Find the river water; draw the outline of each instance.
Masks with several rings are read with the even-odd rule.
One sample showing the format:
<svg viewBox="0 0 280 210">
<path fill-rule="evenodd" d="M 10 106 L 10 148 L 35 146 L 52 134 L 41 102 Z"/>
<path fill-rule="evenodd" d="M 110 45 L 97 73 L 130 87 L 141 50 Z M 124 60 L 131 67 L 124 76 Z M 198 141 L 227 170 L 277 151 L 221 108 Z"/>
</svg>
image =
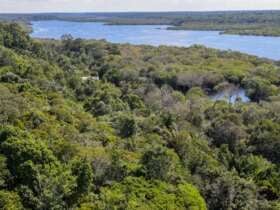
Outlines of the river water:
<svg viewBox="0 0 280 210">
<path fill-rule="evenodd" d="M 110 42 L 117 43 L 144 44 L 156 46 L 160 45 L 181 46 L 187 47 L 196 44 L 204 45 L 208 47 L 225 50 L 229 50 L 238 51 L 249 54 L 276 60 L 280 60 L 280 37 L 243 36 L 235 35 L 222 35 L 217 31 L 187 31 L 165 30 L 169 26 L 155 25 L 104 25 L 103 23 L 91 22 L 82 23 L 78 22 L 52 21 L 38 21 L 32 22 L 33 30 L 32 36 L 38 38 L 53 38 L 58 39 L 65 34 L 71 34 L 74 38 L 95 39 L 105 39 Z"/>
</svg>

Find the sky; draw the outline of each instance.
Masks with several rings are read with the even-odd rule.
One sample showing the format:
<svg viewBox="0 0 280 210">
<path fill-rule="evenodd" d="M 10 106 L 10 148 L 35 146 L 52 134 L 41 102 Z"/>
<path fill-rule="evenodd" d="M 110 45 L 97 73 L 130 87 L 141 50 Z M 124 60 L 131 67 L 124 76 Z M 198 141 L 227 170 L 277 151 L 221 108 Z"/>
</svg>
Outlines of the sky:
<svg viewBox="0 0 280 210">
<path fill-rule="evenodd" d="M 280 0 L 0 0 L 0 13 L 19 13 L 42 12 L 102 12 L 125 11 L 210 11 L 215 10 L 253 10 L 280 9 Z"/>
</svg>

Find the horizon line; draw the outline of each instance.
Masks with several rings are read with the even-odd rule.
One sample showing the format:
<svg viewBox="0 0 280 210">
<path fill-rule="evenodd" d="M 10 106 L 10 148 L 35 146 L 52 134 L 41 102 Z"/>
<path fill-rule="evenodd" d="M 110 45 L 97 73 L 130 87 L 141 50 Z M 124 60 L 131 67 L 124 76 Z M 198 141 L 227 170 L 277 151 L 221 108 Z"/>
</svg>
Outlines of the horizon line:
<svg viewBox="0 0 280 210">
<path fill-rule="evenodd" d="M 19 14 L 72 14 L 74 13 L 79 14 L 84 13 L 82 14 L 101 13 L 176 13 L 180 12 L 179 13 L 195 12 L 199 13 L 204 12 L 257 12 L 264 11 L 262 12 L 276 11 L 274 12 L 279 11 L 280 13 L 280 8 L 278 9 L 239 9 L 219 10 L 178 10 L 167 11 L 169 10 L 155 11 L 130 11 L 123 10 L 115 11 L 44 11 L 24 12 L 0 12 L 0 15 L 4 14 L 8 15 L 9 14 L 14 14 L 12 15 Z"/>
</svg>

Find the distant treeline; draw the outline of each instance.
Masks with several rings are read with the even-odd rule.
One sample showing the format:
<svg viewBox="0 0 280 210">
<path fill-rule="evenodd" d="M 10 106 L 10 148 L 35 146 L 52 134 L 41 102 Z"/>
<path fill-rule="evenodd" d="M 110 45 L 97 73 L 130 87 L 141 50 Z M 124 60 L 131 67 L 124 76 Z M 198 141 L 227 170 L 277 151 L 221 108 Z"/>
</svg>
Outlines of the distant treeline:
<svg viewBox="0 0 280 210">
<path fill-rule="evenodd" d="M 87 22 L 100 21 L 115 25 L 137 25 L 141 24 L 158 25 L 171 25 L 169 29 L 176 30 L 218 30 L 224 33 L 246 35 L 276 36 L 280 36 L 280 11 L 231 11 L 209 12 L 140 12 L 134 13 L 130 12 L 126 13 L 52 13 L 30 14 L 0 14 L 0 20 L 13 21 L 22 21 L 26 22 L 33 21 L 52 20 L 75 21 Z"/>
</svg>

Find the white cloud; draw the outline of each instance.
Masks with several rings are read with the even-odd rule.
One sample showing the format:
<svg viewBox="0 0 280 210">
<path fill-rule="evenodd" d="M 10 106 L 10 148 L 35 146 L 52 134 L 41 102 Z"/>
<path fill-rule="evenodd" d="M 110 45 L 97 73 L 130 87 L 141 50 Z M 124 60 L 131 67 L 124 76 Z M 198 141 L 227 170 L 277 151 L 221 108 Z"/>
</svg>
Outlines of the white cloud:
<svg viewBox="0 0 280 210">
<path fill-rule="evenodd" d="M 60 12 L 97 11 L 179 11 L 202 10 L 223 10 L 264 9 L 280 9 L 280 0 L 0 0 L 0 12 Z"/>
</svg>

